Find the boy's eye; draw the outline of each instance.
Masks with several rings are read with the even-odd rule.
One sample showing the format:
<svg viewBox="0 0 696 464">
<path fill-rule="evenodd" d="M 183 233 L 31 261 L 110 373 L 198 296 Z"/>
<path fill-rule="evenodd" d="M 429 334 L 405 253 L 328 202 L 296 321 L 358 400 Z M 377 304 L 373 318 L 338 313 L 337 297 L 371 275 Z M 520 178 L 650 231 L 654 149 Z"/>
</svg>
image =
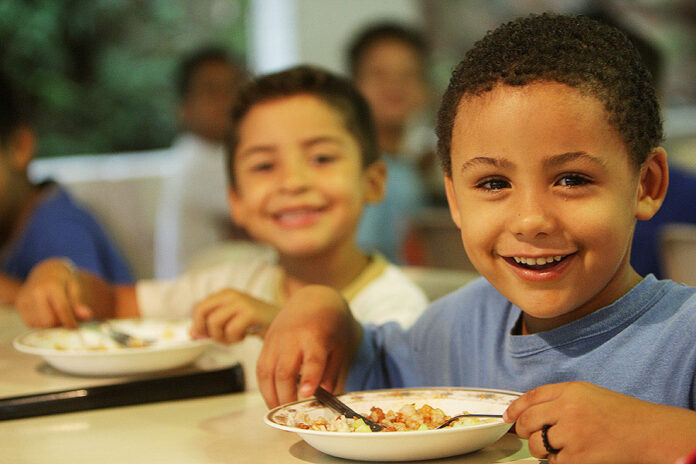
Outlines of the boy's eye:
<svg viewBox="0 0 696 464">
<path fill-rule="evenodd" d="M 492 191 L 505 189 L 510 187 L 510 183 L 507 180 L 499 178 L 494 178 L 490 179 L 487 179 L 477 184 L 476 188 L 484 190 L 490 190 Z"/>
<path fill-rule="evenodd" d="M 559 178 L 557 184 L 562 186 L 569 187 L 574 187 L 581 186 L 587 184 L 591 182 L 588 178 L 582 175 L 576 174 L 566 174 Z"/>
<path fill-rule="evenodd" d="M 330 163 L 336 160 L 338 156 L 326 154 L 320 154 L 318 155 L 313 155 L 311 159 L 313 163 L 318 164 L 325 164 Z"/>
<path fill-rule="evenodd" d="M 269 162 L 257 162 L 259 163 L 255 163 L 250 166 L 250 170 L 253 172 L 261 172 L 270 171 L 273 167 L 273 163 Z"/>
</svg>

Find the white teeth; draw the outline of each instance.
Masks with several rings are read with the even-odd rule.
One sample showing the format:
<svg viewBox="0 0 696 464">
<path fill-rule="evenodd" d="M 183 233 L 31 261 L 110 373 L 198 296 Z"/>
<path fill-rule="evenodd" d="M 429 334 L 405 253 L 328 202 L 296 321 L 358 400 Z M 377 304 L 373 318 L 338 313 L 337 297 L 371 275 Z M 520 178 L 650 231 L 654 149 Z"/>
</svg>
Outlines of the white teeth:
<svg viewBox="0 0 696 464">
<path fill-rule="evenodd" d="M 555 261 L 557 262 L 563 259 L 563 256 L 559 255 L 554 256 L 542 257 L 535 258 L 531 257 L 530 258 L 524 257 L 512 257 L 517 263 L 529 265 L 542 265 L 554 262 Z"/>
</svg>

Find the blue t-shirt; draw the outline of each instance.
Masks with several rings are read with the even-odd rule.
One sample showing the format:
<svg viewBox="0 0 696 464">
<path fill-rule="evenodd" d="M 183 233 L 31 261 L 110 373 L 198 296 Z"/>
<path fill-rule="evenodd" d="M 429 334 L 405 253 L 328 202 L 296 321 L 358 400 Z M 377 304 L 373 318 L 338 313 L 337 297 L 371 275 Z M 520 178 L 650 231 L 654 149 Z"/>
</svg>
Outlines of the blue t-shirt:
<svg viewBox="0 0 696 464">
<path fill-rule="evenodd" d="M 612 304 L 573 322 L 549 331 L 528 335 L 512 335 L 522 312 L 484 279 L 479 279 L 432 304 L 407 332 L 392 322 L 381 326 L 366 326 L 363 340 L 349 372 L 346 387 L 349 391 L 404 386 L 459 386 L 502 389 L 524 392 L 541 385 L 569 381 L 585 381 L 644 400 L 695 410 L 696 403 L 696 288 L 658 280 L 650 274 L 628 293 Z"/>
<path fill-rule="evenodd" d="M 660 258 L 660 246 L 659 234 L 662 226 L 669 223 L 681 223 L 696 224 L 696 175 L 670 165 L 669 172 L 669 185 L 665 199 L 659 211 L 649 221 L 637 221 L 634 235 L 630 261 L 632 266 L 640 275 L 644 276 L 653 273 L 659 278 L 665 278 Z"/>
<path fill-rule="evenodd" d="M 26 279 L 33 266 L 46 259 L 54 257 L 66 257 L 73 261 L 77 267 L 91 272 L 112 283 L 123 284 L 132 283 L 133 279 L 127 263 L 119 251 L 89 212 L 73 201 L 66 191 L 55 184 L 49 184 L 42 187 L 51 190 L 46 192 L 40 203 L 36 206 L 19 237 L 4 251 L 4 258 L 0 264 L 0 269 L 3 273 L 21 280 Z"/>
<path fill-rule="evenodd" d="M 357 243 L 365 250 L 369 252 L 380 252 L 390 261 L 397 264 L 402 264 L 403 247 L 413 215 L 426 205 L 426 192 L 419 174 L 415 165 L 404 160 L 385 155 L 381 158 L 387 166 L 386 194 L 380 203 L 366 206 L 357 233 Z"/>
</svg>

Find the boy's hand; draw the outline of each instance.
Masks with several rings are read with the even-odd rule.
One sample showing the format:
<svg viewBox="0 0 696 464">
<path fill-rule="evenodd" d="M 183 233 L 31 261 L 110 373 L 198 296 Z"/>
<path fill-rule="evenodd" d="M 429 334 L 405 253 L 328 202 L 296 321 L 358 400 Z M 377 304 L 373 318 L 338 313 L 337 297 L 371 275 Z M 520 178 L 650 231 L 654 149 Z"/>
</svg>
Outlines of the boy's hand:
<svg viewBox="0 0 696 464">
<path fill-rule="evenodd" d="M 260 390 L 269 408 L 295 400 L 299 397 L 310 397 L 319 384 L 332 392 L 347 371 L 350 362 L 359 345 L 362 332 L 360 325 L 353 317 L 343 297 L 336 291 L 328 287 L 314 285 L 305 287 L 297 292 L 293 296 L 278 314 L 266 334 L 263 349 L 257 365 L 257 376 Z"/>
<path fill-rule="evenodd" d="M 202 338 L 209 337 L 219 342 L 226 343 L 232 343 L 240 341 L 248 334 L 252 333 L 263 337 L 272 320 L 279 311 L 278 307 L 252 297 L 247 294 L 230 289 L 225 289 L 209 296 L 194 306 L 191 334 L 194 338 Z"/>
<path fill-rule="evenodd" d="M 541 386 L 529 391 L 513 402 L 505 412 L 506 422 L 516 421 L 516 431 L 520 437 L 528 439 L 530 452 L 535 457 L 548 459 L 551 464 L 576 463 L 590 464 L 611 462 L 615 464 L 658 463 L 670 464 L 693 449 L 696 439 L 696 412 L 679 408 L 654 404 L 621 394 L 584 382 L 572 382 Z M 560 451 L 556 453 L 548 453 L 542 437 L 542 428 L 546 425 L 550 426 L 547 430 L 547 445 Z"/>
<path fill-rule="evenodd" d="M 93 313 L 83 302 L 83 292 L 80 273 L 75 271 L 70 262 L 63 259 L 55 258 L 43 261 L 33 268 L 24 284 L 20 289 L 15 300 L 15 304 L 22 318 L 27 325 L 35 327 L 51 327 L 60 325 L 71 328 L 77 327 L 77 320 L 86 320 L 93 317 Z"/>
</svg>

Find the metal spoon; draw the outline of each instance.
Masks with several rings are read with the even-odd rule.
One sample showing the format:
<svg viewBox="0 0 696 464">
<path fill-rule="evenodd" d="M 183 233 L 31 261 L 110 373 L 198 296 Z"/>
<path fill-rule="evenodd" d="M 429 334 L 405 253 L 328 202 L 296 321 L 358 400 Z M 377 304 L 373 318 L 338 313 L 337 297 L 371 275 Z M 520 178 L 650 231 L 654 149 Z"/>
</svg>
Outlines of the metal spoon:
<svg viewBox="0 0 696 464">
<path fill-rule="evenodd" d="M 479 417 L 498 418 L 502 418 L 502 415 L 490 414 L 462 414 L 454 416 L 447 420 L 442 424 L 435 428 L 435 430 L 444 428 L 461 418 L 468 417 Z"/>
</svg>

